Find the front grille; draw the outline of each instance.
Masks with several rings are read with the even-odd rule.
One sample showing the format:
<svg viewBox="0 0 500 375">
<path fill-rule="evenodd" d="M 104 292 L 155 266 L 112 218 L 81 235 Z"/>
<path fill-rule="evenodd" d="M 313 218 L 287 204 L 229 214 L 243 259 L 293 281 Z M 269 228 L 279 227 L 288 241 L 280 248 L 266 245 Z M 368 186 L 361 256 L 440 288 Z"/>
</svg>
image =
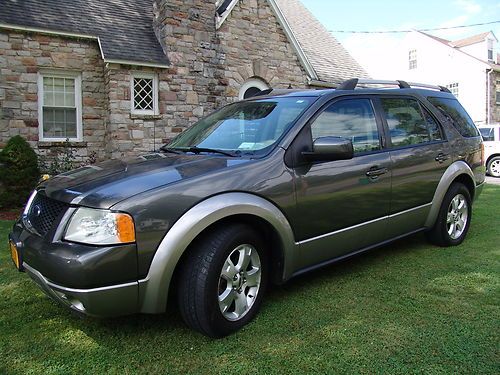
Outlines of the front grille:
<svg viewBox="0 0 500 375">
<path fill-rule="evenodd" d="M 27 214 L 27 218 L 29 222 L 36 231 L 43 236 L 44 236 L 51 230 L 62 213 L 67 209 L 68 205 L 64 203 L 49 198 L 39 193 L 34 197 Z"/>
</svg>

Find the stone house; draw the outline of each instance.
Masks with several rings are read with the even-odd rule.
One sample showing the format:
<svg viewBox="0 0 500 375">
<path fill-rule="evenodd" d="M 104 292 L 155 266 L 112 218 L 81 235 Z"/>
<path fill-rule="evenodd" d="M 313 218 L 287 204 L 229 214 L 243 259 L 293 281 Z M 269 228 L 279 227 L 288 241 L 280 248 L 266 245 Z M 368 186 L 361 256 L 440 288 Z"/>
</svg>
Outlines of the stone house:
<svg viewBox="0 0 500 375">
<path fill-rule="evenodd" d="M 298 0 L 136 0 L 131 2 L 120 0 L 0 0 L 0 150 L 10 137 L 20 134 L 42 155 L 53 155 L 67 138 L 81 160 L 116 158 L 156 149 L 194 122 L 215 109 L 232 101 L 250 96 L 263 89 L 278 88 L 331 87 L 348 78 L 367 76 L 361 67 Z"/>
</svg>

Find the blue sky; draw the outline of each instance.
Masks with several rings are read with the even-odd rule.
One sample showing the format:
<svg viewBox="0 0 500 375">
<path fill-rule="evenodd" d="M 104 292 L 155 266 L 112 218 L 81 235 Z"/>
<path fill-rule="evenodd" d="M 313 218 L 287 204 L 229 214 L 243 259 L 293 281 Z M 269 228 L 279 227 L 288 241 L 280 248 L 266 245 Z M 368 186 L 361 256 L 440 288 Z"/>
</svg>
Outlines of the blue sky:
<svg viewBox="0 0 500 375">
<path fill-rule="evenodd" d="M 494 21 L 500 21 L 500 1 L 492 0 L 419 0 L 415 1 L 403 0 L 352 0 L 348 1 L 330 0 L 300 0 L 329 30 L 352 30 L 373 31 L 419 29 L 455 26 Z M 390 56 L 405 34 L 360 34 L 332 33 L 374 77 L 384 73 L 383 62 L 373 58 L 374 55 Z M 500 23 L 496 24 L 458 29 L 428 32 L 434 35 L 447 39 L 454 40 L 491 30 L 500 39 Z"/>
</svg>

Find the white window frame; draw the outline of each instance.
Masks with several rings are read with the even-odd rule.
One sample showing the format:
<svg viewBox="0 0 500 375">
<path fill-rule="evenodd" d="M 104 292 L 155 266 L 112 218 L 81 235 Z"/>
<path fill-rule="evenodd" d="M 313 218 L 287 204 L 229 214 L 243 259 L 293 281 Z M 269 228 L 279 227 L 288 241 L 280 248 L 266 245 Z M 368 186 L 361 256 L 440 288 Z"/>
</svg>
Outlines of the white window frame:
<svg viewBox="0 0 500 375">
<path fill-rule="evenodd" d="M 42 70 L 38 74 L 38 78 L 37 82 L 38 88 L 38 117 L 39 141 L 55 142 L 59 142 L 68 140 L 72 142 L 79 142 L 83 140 L 82 113 L 81 75 L 79 72 Z M 74 79 L 76 118 L 76 124 L 77 136 L 72 138 L 62 137 L 44 137 L 43 126 L 43 106 L 44 96 L 43 79 L 44 77 L 63 78 L 69 78 Z"/>
<path fill-rule="evenodd" d="M 256 78 L 249 78 L 241 87 L 238 96 L 239 100 L 243 100 L 244 99 L 244 95 L 247 90 L 253 87 L 257 88 L 261 90 L 265 90 L 270 88 L 262 79 Z"/>
<path fill-rule="evenodd" d="M 459 82 L 453 82 L 447 85 L 446 86 L 454 96 L 458 98 L 459 96 Z"/>
<path fill-rule="evenodd" d="M 417 50 L 415 49 L 410 49 L 408 54 L 409 60 L 408 70 L 413 70 L 417 69 L 418 66 L 417 61 Z M 415 64 L 412 64 L 413 63 Z"/>
<path fill-rule="evenodd" d="M 156 73 L 148 72 L 132 72 L 130 76 L 130 102 L 131 114 L 136 115 L 159 115 L 158 92 L 158 76 Z M 153 79 L 153 109 L 149 110 L 135 109 L 134 102 L 135 95 L 134 84 L 134 78 Z"/>
</svg>

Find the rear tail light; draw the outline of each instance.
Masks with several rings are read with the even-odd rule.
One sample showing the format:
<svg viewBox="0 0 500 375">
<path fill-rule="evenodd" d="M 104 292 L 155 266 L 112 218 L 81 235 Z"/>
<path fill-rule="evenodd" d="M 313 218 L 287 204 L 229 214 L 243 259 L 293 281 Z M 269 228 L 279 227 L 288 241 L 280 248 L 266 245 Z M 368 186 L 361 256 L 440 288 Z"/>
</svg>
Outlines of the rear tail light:
<svg viewBox="0 0 500 375">
<path fill-rule="evenodd" d="M 484 165 L 485 163 L 484 157 L 485 153 L 484 144 L 482 141 L 481 146 L 481 164 Z"/>
</svg>

